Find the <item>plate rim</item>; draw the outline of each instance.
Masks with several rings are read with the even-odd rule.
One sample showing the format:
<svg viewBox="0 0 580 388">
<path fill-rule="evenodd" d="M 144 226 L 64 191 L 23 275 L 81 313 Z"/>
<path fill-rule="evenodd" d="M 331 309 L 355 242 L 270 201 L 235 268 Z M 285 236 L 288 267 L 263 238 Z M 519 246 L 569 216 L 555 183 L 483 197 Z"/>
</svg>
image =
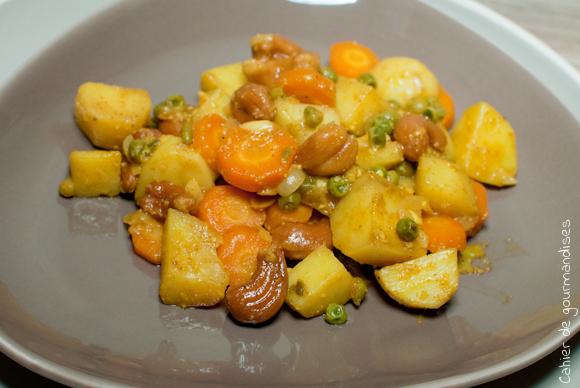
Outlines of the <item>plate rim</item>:
<svg viewBox="0 0 580 388">
<path fill-rule="evenodd" d="M 423 4 L 450 18 L 488 42 L 519 64 L 552 93 L 555 98 L 565 107 L 576 120 L 580 124 L 580 111 L 573 109 L 573 103 L 580 98 L 580 73 L 561 56 L 539 39 L 513 22 L 485 6 L 472 0 L 418 0 Z M 413 385 L 419 387 L 447 386 L 452 387 L 479 384 L 500 378 L 522 369 L 536 362 L 558 348 L 564 339 L 559 333 L 554 332 L 545 336 L 534 344 L 516 355 L 496 364 L 477 370 Z M 13 360 L 27 368 L 45 377 L 64 384 L 95 387 L 108 386 L 128 386 L 123 384 L 89 374 L 54 362 L 28 349 L 11 338 L 4 330 L 0 328 L 0 351 Z M 43 43 L 40 50 L 27 58 L 22 66 L 12 72 L 0 86 L 2 92 L 41 55 L 53 45 L 61 41 L 78 25 L 125 3 L 121 0 L 89 12 L 69 28 L 65 29 L 53 39 Z M 570 339 L 580 331 L 580 318 L 572 322 Z"/>
</svg>

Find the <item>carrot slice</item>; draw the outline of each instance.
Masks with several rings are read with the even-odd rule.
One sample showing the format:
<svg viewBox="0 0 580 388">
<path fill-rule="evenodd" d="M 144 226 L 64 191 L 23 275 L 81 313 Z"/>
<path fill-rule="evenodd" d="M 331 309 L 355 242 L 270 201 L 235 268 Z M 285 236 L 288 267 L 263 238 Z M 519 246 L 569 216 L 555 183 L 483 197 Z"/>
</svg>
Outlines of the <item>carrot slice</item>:
<svg viewBox="0 0 580 388">
<path fill-rule="evenodd" d="M 225 268 L 228 273 L 231 287 L 236 287 L 245 284 L 250 281 L 257 267 L 257 259 L 259 251 L 267 248 L 271 243 L 271 238 L 268 232 L 261 228 L 242 225 L 238 225 L 230 228 L 223 234 L 223 243 L 217 248 L 217 253 Z"/>
<path fill-rule="evenodd" d="M 129 225 L 128 231 L 131 238 L 135 253 L 151 263 L 157 265 L 161 263 L 161 255 L 163 231 L 163 224 L 142 211 L 137 211 L 124 216 L 124 222 Z"/>
<path fill-rule="evenodd" d="M 453 125 L 455 114 L 455 108 L 453 99 L 444 88 L 440 86 L 439 96 L 439 100 L 441 104 L 445 110 L 445 115 L 442 122 L 445 127 L 449 129 Z"/>
<path fill-rule="evenodd" d="M 349 77 L 357 77 L 366 72 L 370 71 L 379 61 L 375 53 L 369 48 L 363 45 L 353 41 L 345 41 L 333 44 L 330 49 L 329 63 L 338 75 Z"/>
<path fill-rule="evenodd" d="M 308 206 L 300 204 L 296 209 L 289 211 L 284 210 L 280 208 L 277 204 L 274 204 L 266 210 L 266 216 L 265 227 L 269 230 L 283 223 L 307 223 L 312 215 L 313 209 Z"/>
<path fill-rule="evenodd" d="M 217 170 L 217 157 L 219 148 L 221 145 L 225 132 L 225 126 L 226 122 L 224 118 L 217 114 L 212 114 L 205 116 L 196 122 L 193 133 L 192 147 L 199 152 L 213 170 Z"/>
<path fill-rule="evenodd" d="M 270 187 L 274 187 L 284 179 L 290 168 L 297 150 L 296 140 L 289 134 L 282 130 L 275 127 L 253 131 L 248 129 L 236 127 L 228 130 L 223 143 L 218 152 L 218 169 L 227 182 L 246 191 L 257 192 Z"/>
<path fill-rule="evenodd" d="M 334 82 L 313 69 L 296 68 L 282 73 L 281 81 L 284 91 L 287 95 L 295 97 L 304 103 L 313 104 L 318 104 L 334 106 L 336 97 Z"/>
<path fill-rule="evenodd" d="M 477 204 L 479 212 L 478 211 L 479 216 L 479 220 L 475 227 L 473 228 L 475 232 L 479 231 L 483 225 L 489 214 L 487 193 L 486 189 L 484 185 L 472 179 L 472 185 L 476 195 Z"/>
<path fill-rule="evenodd" d="M 266 216 L 265 211 L 252 208 L 251 204 L 252 198 L 255 194 L 249 193 L 229 185 L 213 186 L 205 195 L 200 202 L 198 213 L 198 217 L 207 223 L 220 233 L 224 232 L 228 229 L 235 225 L 245 225 L 257 227 L 263 224 Z"/>
<path fill-rule="evenodd" d="M 422 228 L 428 238 L 428 250 L 432 252 L 436 252 L 441 250 L 453 248 L 460 250 L 464 249 L 466 245 L 466 233 L 462 225 L 458 222 L 451 218 L 443 216 L 431 216 L 423 218 Z"/>
</svg>

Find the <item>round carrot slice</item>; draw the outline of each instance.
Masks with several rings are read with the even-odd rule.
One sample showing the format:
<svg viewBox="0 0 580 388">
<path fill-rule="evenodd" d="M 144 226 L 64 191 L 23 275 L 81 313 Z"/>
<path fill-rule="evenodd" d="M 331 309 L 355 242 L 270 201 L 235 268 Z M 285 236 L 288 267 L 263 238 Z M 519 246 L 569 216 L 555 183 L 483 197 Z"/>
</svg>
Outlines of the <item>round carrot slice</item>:
<svg viewBox="0 0 580 388">
<path fill-rule="evenodd" d="M 238 225 L 232 227 L 225 232 L 223 236 L 223 243 L 217 248 L 217 253 L 225 268 L 228 273 L 231 287 L 236 287 L 245 284 L 250 281 L 257 267 L 257 260 L 260 250 L 267 249 L 271 243 L 271 238 L 268 232 L 261 228 L 242 225 Z"/>
<path fill-rule="evenodd" d="M 444 107 L 445 111 L 445 115 L 442 122 L 445 127 L 449 129 L 453 124 L 455 115 L 455 111 L 454 102 L 452 98 L 444 88 L 440 86 L 439 98 L 440 104 Z"/>
<path fill-rule="evenodd" d="M 212 114 L 205 116 L 196 122 L 193 133 L 192 147 L 197 150 L 213 170 L 217 170 L 217 155 L 225 133 L 225 126 L 226 122 L 224 118 L 217 114 Z"/>
<path fill-rule="evenodd" d="M 330 65 L 338 75 L 349 77 L 357 77 L 369 71 L 378 63 L 378 59 L 375 53 L 369 48 L 363 45 L 353 41 L 337 42 L 331 46 L 329 59 Z"/>
<path fill-rule="evenodd" d="M 275 127 L 257 130 L 252 130 L 236 127 L 229 130 L 218 153 L 218 169 L 227 182 L 246 191 L 255 192 L 275 186 L 282 181 L 290 168 L 297 150 L 297 144 L 293 137 L 284 131 Z"/>
<path fill-rule="evenodd" d="M 246 192 L 230 185 L 213 186 L 205 195 L 202 199 L 199 205 L 198 216 L 201 220 L 205 221 L 217 231 L 221 233 L 236 225 L 260 226 L 264 223 L 266 215 L 264 210 L 254 209 L 251 204 L 253 198 L 256 194 Z"/>
<path fill-rule="evenodd" d="M 269 230 L 283 223 L 307 223 L 311 218 L 313 211 L 312 207 L 300 204 L 295 210 L 282 210 L 278 204 L 272 204 L 266 211 L 265 227 Z"/>
<path fill-rule="evenodd" d="M 304 103 L 313 104 L 318 104 L 334 106 L 336 97 L 334 82 L 313 69 L 296 68 L 283 73 L 281 79 L 284 92 L 288 95 L 295 97 Z"/>
<path fill-rule="evenodd" d="M 464 249 L 466 245 L 466 233 L 463 227 L 460 223 L 449 217 L 441 216 L 431 216 L 423 218 L 422 228 L 428 238 L 428 250 L 432 252 L 436 252 L 441 250 L 453 248 L 460 250 Z"/>
</svg>

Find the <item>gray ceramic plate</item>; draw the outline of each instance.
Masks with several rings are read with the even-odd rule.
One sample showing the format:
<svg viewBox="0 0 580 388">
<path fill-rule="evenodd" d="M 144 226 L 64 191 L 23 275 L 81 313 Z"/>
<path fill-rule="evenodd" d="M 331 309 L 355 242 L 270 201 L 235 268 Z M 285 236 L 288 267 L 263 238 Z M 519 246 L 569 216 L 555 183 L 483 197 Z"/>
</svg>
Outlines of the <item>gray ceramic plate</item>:
<svg viewBox="0 0 580 388">
<path fill-rule="evenodd" d="M 339 7 L 315 7 L 285 2 L 225 1 L 127 2 L 105 11 L 66 36 L 20 73 L 0 95 L 0 169 L 1 185 L 0 349 L 29 368 L 61 382 L 78 385 L 108 385 L 113 384 L 173 386 L 196 383 L 200 385 L 330 385 L 353 386 L 418 384 L 463 385 L 486 381 L 520 369 L 560 346 L 564 338 L 557 330 L 569 317 L 562 312 L 561 223 L 572 220 L 572 241 L 579 241 L 575 223 L 580 220 L 578 168 L 580 164 L 578 122 L 546 88 L 504 53 L 452 20 L 422 3 L 363 1 Z M 158 270 L 133 255 L 120 217 L 133 208 L 130 201 L 102 199 L 65 200 L 57 196 L 58 182 L 66 175 L 68 151 L 90 146 L 72 121 L 72 102 L 78 84 L 90 80 L 147 88 L 157 101 L 170 94 L 194 95 L 201 70 L 220 64 L 237 61 L 249 55 L 248 38 L 256 32 L 279 31 L 308 48 L 326 53 L 330 42 L 354 38 L 374 48 L 380 56 L 407 55 L 423 59 L 455 97 L 459 111 L 479 100 L 487 100 L 506 116 L 517 132 L 520 161 L 519 184 L 515 188 L 490 192 L 491 218 L 477 240 L 488 242 L 493 271 L 481 277 L 462 277 L 460 290 L 451 303 L 438 314 L 422 318 L 401 309 L 374 288 L 358 311 L 349 306 L 349 323 L 342 327 L 327 326 L 322 319 L 301 320 L 284 310 L 272 324 L 258 329 L 236 326 L 221 309 L 183 310 L 157 302 Z M 578 272 L 573 265 L 569 281 L 579 285 Z M 578 330 L 579 321 L 571 319 L 572 335 Z"/>
</svg>

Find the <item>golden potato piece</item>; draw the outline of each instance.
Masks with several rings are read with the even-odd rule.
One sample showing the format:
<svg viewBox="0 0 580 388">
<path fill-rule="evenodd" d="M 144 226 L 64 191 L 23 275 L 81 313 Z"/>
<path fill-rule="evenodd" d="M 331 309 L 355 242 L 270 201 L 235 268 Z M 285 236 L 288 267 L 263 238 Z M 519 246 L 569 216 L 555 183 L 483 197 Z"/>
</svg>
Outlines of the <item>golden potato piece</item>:
<svg viewBox="0 0 580 388">
<path fill-rule="evenodd" d="M 219 89 L 214 89 L 208 92 L 201 91 L 198 93 L 199 99 L 199 103 L 193 112 L 192 117 L 193 123 L 208 115 L 213 114 L 217 114 L 227 118 L 227 117 L 231 117 L 231 110 L 230 106 L 231 100 L 230 96 L 224 91 L 218 88 Z"/>
<path fill-rule="evenodd" d="M 330 303 L 346 304 L 350 298 L 353 285 L 353 278 L 343 265 L 327 247 L 319 247 L 311 253 L 293 268 L 289 269 L 288 291 L 286 299 L 286 303 L 294 310 L 304 317 L 309 318 L 322 314 Z"/>
<path fill-rule="evenodd" d="M 340 123 L 340 119 L 335 109 L 322 105 L 316 105 L 315 108 L 323 113 L 323 118 L 316 128 L 308 127 L 304 122 L 304 111 L 309 105 L 300 102 L 293 97 L 277 98 L 274 103 L 276 111 L 274 122 L 294 136 L 300 144 L 313 133 L 318 128 L 330 122 Z"/>
<path fill-rule="evenodd" d="M 421 62 L 413 58 L 403 57 L 392 57 L 384 59 L 375 66 L 371 72 L 377 80 L 377 91 L 384 101 L 394 100 L 404 105 L 412 98 L 416 96 L 437 96 L 439 92 L 439 82 L 432 72 Z"/>
<path fill-rule="evenodd" d="M 423 154 L 420 159 L 417 167 L 415 187 L 417 194 L 427 199 L 432 209 L 437 212 L 443 214 L 453 217 L 478 217 L 478 211 L 476 195 L 469 177 L 454 163 L 440 157 L 433 155 Z"/>
<path fill-rule="evenodd" d="M 209 167 L 201 155 L 196 151 L 182 142 L 181 138 L 169 135 L 165 135 L 161 137 L 159 145 L 149 159 L 142 164 L 142 168 L 136 188 L 135 193 L 135 198 L 137 202 L 144 194 L 148 184 L 155 181 L 168 181 L 176 184 L 198 195 L 199 191 L 204 192 L 213 187 L 216 174 Z M 197 182 L 197 187 L 190 183 L 193 178 Z"/>
<path fill-rule="evenodd" d="M 169 209 L 163 232 L 161 271 L 159 295 L 163 303 L 177 305 L 184 308 L 194 306 L 211 306 L 220 302 L 225 297 L 225 290 L 228 284 L 228 276 L 216 252 L 217 247 L 222 243 L 219 235 L 205 223 L 195 217 L 173 209 Z"/>
<path fill-rule="evenodd" d="M 201 75 L 200 87 L 202 91 L 207 92 L 211 91 L 215 89 L 220 89 L 230 96 L 239 88 L 249 81 L 247 79 L 243 72 L 241 63 L 235 63 L 217 67 L 204 71 Z"/>
<path fill-rule="evenodd" d="M 427 255 L 410 261 L 385 267 L 375 271 L 375 275 L 380 285 L 388 295 L 399 303 L 410 308 L 437 309 L 449 301 L 458 289 L 459 277 L 457 258 L 457 252 L 454 248 Z"/>
<path fill-rule="evenodd" d="M 119 149 L 125 137 L 134 131 L 145 126 L 149 118 L 151 109 L 151 99 L 147 91 L 142 89 L 133 89 L 101 83 L 87 82 L 79 87 L 75 100 L 75 119 L 80 128 L 95 146 L 107 149 Z"/>
<path fill-rule="evenodd" d="M 388 141 L 384 146 L 380 147 L 374 146 L 369 144 L 368 136 L 362 136 L 357 138 L 358 144 L 358 148 L 356 160 L 356 164 L 364 168 L 369 168 L 381 166 L 390 169 L 404 161 L 403 147 L 400 143 L 392 141 Z"/>
<path fill-rule="evenodd" d="M 384 108 L 385 104 L 380 96 L 374 88 L 355 79 L 340 77 L 336 84 L 336 110 L 340 118 L 341 125 L 351 133 L 357 136 L 364 134 L 367 127 L 376 115 L 380 113 Z"/>
<path fill-rule="evenodd" d="M 509 123 L 489 104 L 485 102 L 480 102 L 465 110 L 461 118 L 451 132 L 455 150 L 455 160 L 467 173 L 470 177 L 481 182 L 500 187 L 516 184 L 517 162 L 516 138 L 513 130 Z"/>
<path fill-rule="evenodd" d="M 120 174 L 122 157 L 120 151 L 111 151 L 92 150 L 88 151 L 72 151 L 69 156 L 70 172 L 70 177 L 64 180 L 59 187 L 60 194 L 66 197 L 82 197 L 115 196 L 119 194 L 121 189 L 121 185 Z"/>
<path fill-rule="evenodd" d="M 400 239 L 396 231 L 396 225 L 401 218 L 409 217 L 421 224 L 421 213 L 426 200 L 409 194 L 407 190 L 388 183 L 384 178 L 378 176 L 365 174 L 354 183 L 351 192 L 342 198 L 330 216 L 330 220 L 334 246 L 359 263 L 381 266 L 404 261 L 425 255 L 427 242 L 424 234 L 421 230 L 418 236 L 413 242 L 406 242 Z"/>
</svg>

